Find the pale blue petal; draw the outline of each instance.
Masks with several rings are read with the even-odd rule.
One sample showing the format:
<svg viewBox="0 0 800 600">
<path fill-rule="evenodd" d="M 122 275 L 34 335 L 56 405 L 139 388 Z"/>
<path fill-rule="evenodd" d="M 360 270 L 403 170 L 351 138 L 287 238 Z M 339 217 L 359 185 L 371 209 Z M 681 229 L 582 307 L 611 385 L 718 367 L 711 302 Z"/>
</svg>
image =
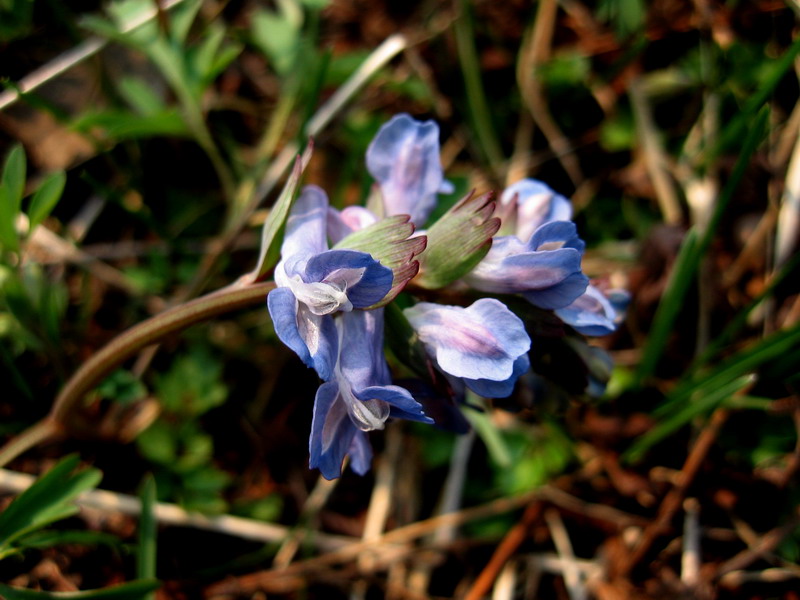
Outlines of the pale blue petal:
<svg viewBox="0 0 800 600">
<path fill-rule="evenodd" d="M 513 246 L 516 242 L 497 244 L 498 248 L 496 254 L 494 246 L 480 264 L 464 278 L 467 284 L 475 289 L 493 293 L 522 293 L 534 290 L 545 290 L 559 285 L 573 275 L 581 273 L 581 253 L 573 248 L 563 248 L 556 250 L 537 252 L 522 252 L 518 254 L 504 255 L 509 246 Z M 569 303 L 582 293 L 582 288 L 576 295 L 569 298 L 563 306 Z"/>
<path fill-rule="evenodd" d="M 438 126 L 434 121 L 419 122 L 404 113 L 394 117 L 381 127 L 367 150 L 366 160 L 368 170 L 380 185 L 387 215 L 408 214 L 416 225 L 422 226 L 436 204 L 436 195 L 444 182 L 440 159 L 439 132 Z"/>
<path fill-rule="evenodd" d="M 582 334 L 592 336 L 599 336 L 606 335 L 616 330 L 618 315 L 612 302 L 595 286 L 589 285 L 584 293 L 572 303 L 564 308 L 556 310 L 555 314 L 566 323 Z"/>
<path fill-rule="evenodd" d="M 284 259 L 288 259 L 300 257 L 309 257 L 327 250 L 327 226 L 328 198 L 324 191 L 316 185 L 305 186 L 293 205 L 286 223 L 285 235 L 281 249 L 281 254 Z M 287 269 L 287 275 L 294 274 Z"/>
<path fill-rule="evenodd" d="M 534 305 L 544 309 L 551 310 L 562 308 L 568 305 L 581 295 L 585 290 L 589 281 L 588 277 L 579 272 L 571 275 L 566 278 L 557 285 L 547 288 L 523 292 L 523 297 Z"/>
<path fill-rule="evenodd" d="M 538 251 L 545 251 L 563 248 L 572 248 L 582 253 L 585 247 L 585 243 L 581 240 L 577 234 L 577 228 L 574 223 L 566 221 L 555 221 L 544 224 L 535 231 L 526 245 L 529 250 Z"/>
<path fill-rule="evenodd" d="M 363 401 L 373 399 L 382 400 L 390 405 L 390 415 L 393 417 L 427 423 L 433 423 L 433 420 L 425 415 L 421 406 L 411 395 L 407 390 L 401 387 L 393 385 L 388 385 L 384 386 L 373 386 L 365 388 L 356 394 L 357 398 Z"/>
<path fill-rule="evenodd" d="M 342 464 L 357 431 L 348 417 L 345 405 L 339 398 L 339 385 L 335 382 L 322 383 L 318 390 L 315 399 L 311 431 L 309 442 L 309 467 L 319 469 L 324 478 L 331 480 L 341 475 Z"/>
<path fill-rule="evenodd" d="M 512 375 L 514 362 L 518 356 L 528 351 L 530 347 L 530 340 L 520 319 L 499 301 L 494 299 L 480 299 L 467 308 L 426 303 L 420 303 L 403 311 L 407 318 L 416 331 L 420 339 L 445 373 L 458 377 L 504 381 Z"/>
<path fill-rule="evenodd" d="M 346 284 L 345 289 L 347 296 L 354 308 L 364 308 L 380 301 L 391 289 L 393 278 L 392 270 L 382 265 L 367 253 L 351 250 L 330 250 L 313 256 L 308 260 L 302 278 L 307 282 L 324 282 L 334 284 Z"/>
<path fill-rule="evenodd" d="M 356 431 L 352 439 L 348 454 L 350 457 L 350 468 L 359 475 L 364 475 L 370 470 L 373 453 L 367 436 L 364 432 Z"/>
<path fill-rule="evenodd" d="M 494 381 L 486 379 L 464 379 L 465 384 L 475 393 L 485 398 L 505 398 L 512 394 L 517 379 L 529 370 L 530 366 L 530 362 L 527 353 L 518 357 L 514 363 L 512 375 L 507 379 L 503 381 Z"/>
<path fill-rule="evenodd" d="M 558 220 L 569 221 L 572 217 L 572 210 L 570 200 L 555 192 L 548 186 L 540 181 L 532 179 L 523 179 L 506 188 L 500 198 L 501 212 L 503 207 L 510 204 L 516 199 L 516 222 L 514 234 L 523 241 L 528 240 L 535 230 L 545 223 Z"/>
<path fill-rule="evenodd" d="M 307 366 L 314 368 L 324 381 L 332 377 L 338 346 L 338 337 L 335 326 L 331 317 L 314 315 L 303 305 L 299 304 L 289 288 L 277 288 L 269 293 L 267 300 L 268 307 L 276 333 L 281 341 L 294 351 Z"/>
</svg>

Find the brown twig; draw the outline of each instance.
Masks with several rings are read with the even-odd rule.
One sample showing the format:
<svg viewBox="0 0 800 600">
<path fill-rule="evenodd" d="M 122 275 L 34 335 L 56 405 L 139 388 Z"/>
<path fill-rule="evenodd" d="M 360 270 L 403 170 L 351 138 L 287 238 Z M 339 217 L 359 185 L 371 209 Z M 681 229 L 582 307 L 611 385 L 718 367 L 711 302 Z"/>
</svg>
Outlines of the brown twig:
<svg viewBox="0 0 800 600">
<path fill-rule="evenodd" d="M 657 516 L 644 531 L 625 562 L 616 575 L 625 576 L 642 560 L 654 542 L 669 526 L 670 522 L 677 511 L 681 506 L 687 491 L 729 414 L 726 409 L 718 408 L 712 415 L 709 422 L 699 435 L 680 472 L 678 484 L 666 495 L 659 508 Z"/>
<path fill-rule="evenodd" d="M 480 600 L 489 590 L 504 566 L 527 537 L 531 526 L 541 517 L 543 506 L 542 502 L 536 501 L 527 506 L 522 518 L 506 535 L 498 546 L 491 558 L 471 587 L 464 600 Z"/>
</svg>

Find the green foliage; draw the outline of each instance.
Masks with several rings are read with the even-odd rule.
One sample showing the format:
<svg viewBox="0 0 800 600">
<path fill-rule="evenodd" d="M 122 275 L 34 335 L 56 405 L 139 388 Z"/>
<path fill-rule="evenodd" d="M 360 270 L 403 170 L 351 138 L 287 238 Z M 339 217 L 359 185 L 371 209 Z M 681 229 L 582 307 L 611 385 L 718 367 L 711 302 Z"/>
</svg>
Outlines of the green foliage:
<svg viewBox="0 0 800 600">
<path fill-rule="evenodd" d="M 509 465 L 495 471 L 496 485 L 505 495 L 514 495 L 532 490 L 550 481 L 553 477 L 562 473 L 572 460 L 574 455 L 573 442 L 564 430 L 553 421 L 548 421 L 540 425 L 516 429 L 504 433 L 505 444 L 509 455 Z"/>
<path fill-rule="evenodd" d="M 26 547 L 26 540 L 28 536 L 55 522 L 75 514 L 78 510 L 73 500 L 82 492 L 94 488 L 99 482 L 102 476 L 97 469 L 86 469 L 75 472 L 78 462 L 78 456 L 65 457 L 10 504 L 0 515 L 0 559 L 19 552 Z"/>
<path fill-rule="evenodd" d="M 33 8 L 34 0 L 0 0 L 0 42 L 5 43 L 26 36 L 30 31 L 32 24 Z"/>
<path fill-rule="evenodd" d="M 178 357 L 166 373 L 156 378 L 154 386 L 156 395 L 164 409 L 158 420 L 138 436 L 136 443 L 141 455 L 156 466 L 155 475 L 160 498 L 177 498 L 186 508 L 211 513 L 223 512 L 228 506 L 218 495 L 230 484 L 230 476 L 212 465 L 214 445 L 212 436 L 204 431 L 198 418 L 225 401 L 228 391 L 222 380 L 222 366 L 204 346 L 196 346 L 186 355 Z"/>
</svg>

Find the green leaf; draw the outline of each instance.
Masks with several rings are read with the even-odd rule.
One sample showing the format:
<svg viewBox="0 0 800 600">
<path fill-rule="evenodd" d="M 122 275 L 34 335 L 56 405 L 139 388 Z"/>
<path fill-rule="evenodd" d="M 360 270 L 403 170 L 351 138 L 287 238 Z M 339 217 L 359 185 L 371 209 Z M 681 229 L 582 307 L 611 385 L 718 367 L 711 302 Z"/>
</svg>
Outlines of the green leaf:
<svg viewBox="0 0 800 600">
<path fill-rule="evenodd" d="M 48 592 L 23 589 L 0 584 L 0 596 L 6 600 L 141 600 L 151 592 L 156 590 L 161 586 L 160 582 L 153 580 L 138 580 L 107 588 L 95 590 L 76 592 Z"/>
<path fill-rule="evenodd" d="M 18 212 L 15 208 L 15 204 L 12 200 L 5 185 L 0 185 L 0 247 L 13 251 L 18 251 L 19 247 L 19 242 L 16 230 L 15 223 L 16 217 Z"/>
<path fill-rule="evenodd" d="M 73 474 L 78 464 L 78 457 L 74 455 L 63 459 L 14 500 L 0 516 L 0 556 L 14 552 L 12 544 L 18 539 L 57 520 L 67 517 L 78 510 L 73 501 L 82 492 L 95 487 L 103 476 L 99 470 L 90 468 Z"/>
<path fill-rule="evenodd" d="M 648 449 L 685 425 L 698 415 L 708 412 L 730 398 L 753 381 L 753 376 L 744 376 L 719 387 L 711 388 L 704 386 L 703 393 L 698 392 L 694 396 L 692 401 L 684 404 L 680 409 L 674 412 L 648 432 L 640 437 L 636 441 L 622 456 L 623 460 L 636 462 L 641 459 Z"/>
<path fill-rule="evenodd" d="M 409 215 L 396 215 L 382 220 L 367 227 L 352 233 L 336 244 L 334 248 L 344 248 L 365 252 L 393 271 L 393 281 L 392 288 L 382 300 L 369 308 L 384 306 L 393 300 L 405 286 L 419 271 L 419 262 L 413 259 L 426 248 L 426 236 L 410 237 L 415 231 L 415 225 L 409 221 Z"/>
<path fill-rule="evenodd" d="M 484 443 L 491 458 L 497 467 L 504 469 L 512 467 L 512 457 L 509 449 L 501 433 L 492 421 L 489 415 L 485 412 L 468 407 L 464 408 L 463 413 Z M 467 393 L 467 401 L 470 403 L 481 403 L 482 401 L 469 390 Z"/>
<path fill-rule="evenodd" d="M 430 289 L 441 288 L 464 276 L 476 266 L 485 256 L 491 247 L 491 238 L 500 228 L 500 220 L 491 217 L 495 205 L 489 193 L 474 197 L 471 193 L 460 201 L 428 229 L 427 234 L 428 241 L 426 250 L 419 256 L 420 272 L 416 281 L 419 286 Z"/>
<path fill-rule="evenodd" d="M 263 225 L 260 252 L 257 264 L 251 275 L 254 281 L 261 281 L 275 265 L 279 261 L 280 249 L 285 222 L 295 198 L 301 177 L 310 160 L 313 149 L 313 145 L 310 140 L 302 156 L 297 157 L 292 171 L 279 197 L 276 201 Z"/>
<path fill-rule="evenodd" d="M 48 216 L 61 197 L 66 181 L 66 176 L 63 170 L 52 174 L 44 181 L 34 194 L 32 198 L 28 209 L 29 227 L 30 232 Z"/>
<path fill-rule="evenodd" d="M 24 150 L 20 144 L 15 144 L 7 155 L 2 174 L 1 185 L 5 187 L 7 192 L 12 211 L 15 215 L 19 212 L 22 198 L 24 193 L 26 178 L 26 160 Z"/>
<path fill-rule="evenodd" d="M 165 107 L 161 97 L 142 78 L 136 77 L 123 77 L 118 84 L 118 90 L 126 102 L 141 116 L 151 116 L 163 111 Z"/>
<path fill-rule="evenodd" d="M 43 549 L 61 545 L 74 544 L 86 546 L 96 546 L 100 545 L 119 550 L 123 545 L 122 540 L 114 535 L 98 531 L 82 530 L 42 530 L 31 533 L 18 541 L 18 545 L 22 548 L 34 548 Z"/>
<path fill-rule="evenodd" d="M 143 580 L 154 579 L 156 575 L 157 529 L 157 521 L 154 514 L 154 508 L 156 501 L 156 485 L 153 476 L 148 474 L 142 484 L 139 494 L 141 505 L 141 511 L 139 519 L 138 538 L 136 557 L 137 577 Z M 146 598 L 150 600 L 155 595 L 148 594 Z"/>
</svg>

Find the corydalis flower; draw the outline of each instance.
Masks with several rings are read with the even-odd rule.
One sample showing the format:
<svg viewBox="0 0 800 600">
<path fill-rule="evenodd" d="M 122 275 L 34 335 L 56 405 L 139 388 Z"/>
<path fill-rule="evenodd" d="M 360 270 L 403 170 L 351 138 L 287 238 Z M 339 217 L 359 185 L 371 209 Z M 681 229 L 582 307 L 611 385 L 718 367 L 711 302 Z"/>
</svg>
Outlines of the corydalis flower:
<svg viewBox="0 0 800 600">
<path fill-rule="evenodd" d="M 369 469 L 372 454 L 366 432 L 383 428 L 387 419 L 393 417 L 429 423 L 434 422 L 424 414 L 421 407 L 406 389 L 391 384 L 390 373 L 383 354 L 383 308 L 369 311 L 355 311 L 339 315 L 334 319 L 339 341 L 339 352 L 332 380 L 321 385 L 316 395 L 309 447 L 311 468 L 318 468 L 325 478 L 332 479 L 340 475 L 343 460 L 348 453 L 351 457 L 351 466 L 356 473 L 363 474 Z"/>
<path fill-rule="evenodd" d="M 622 290 L 611 290 L 605 294 L 593 285 L 589 285 L 584 293 L 569 305 L 561 309 L 555 310 L 555 314 L 563 321 L 580 333 L 591 336 L 600 336 L 609 334 L 616 330 L 622 318 L 629 299 L 628 293 Z"/>
<path fill-rule="evenodd" d="M 278 337 L 297 354 L 307 366 L 315 368 L 321 378 L 327 380 L 332 377 L 338 348 L 338 339 L 331 315 L 371 306 L 382 299 L 391 289 L 393 277 L 392 270 L 383 266 L 366 253 L 352 250 L 328 250 L 326 229 L 328 202 L 324 192 L 315 186 L 307 186 L 297 200 L 287 221 L 281 260 L 275 270 L 275 280 L 278 287 L 268 295 L 268 306 Z"/>
<path fill-rule="evenodd" d="M 511 393 L 517 378 L 529 368 L 527 353 L 531 343 L 521 320 L 502 303 L 494 299 L 480 299 L 467 308 L 422 302 L 403 311 L 429 355 L 443 373 L 460 380 L 475 392 L 486 397 L 504 397 Z"/>
<path fill-rule="evenodd" d="M 494 238 L 492 247 L 486 256 L 463 280 L 474 289 L 494 293 L 519 293 L 534 305 L 548 310 L 567 306 L 585 291 L 589 279 L 581 272 L 581 260 L 584 244 L 579 238 L 574 224 L 566 221 L 554 221 L 543 225 L 536 229 L 527 242 L 523 242 L 515 236 L 502 236 Z"/>
<path fill-rule="evenodd" d="M 572 210 L 570 201 L 562 195 L 557 193 L 544 183 L 534 179 L 523 179 L 506 188 L 501 195 L 498 206 L 497 216 L 501 218 L 503 223 L 499 235 L 514 235 L 521 241 L 529 240 L 532 235 L 540 226 L 553 221 L 570 221 L 572 217 Z"/>
<path fill-rule="evenodd" d="M 436 204 L 437 193 L 450 193 L 453 187 L 444 180 L 440 159 L 439 126 L 433 121 L 420 122 L 405 114 L 399 114 L 383 125 L 370 144 L 366 156 L 367 169 L 378 183 L 383 198 L 385 215 L 408 214 L 413 223 L 422 226 Z"/>
</svg>

